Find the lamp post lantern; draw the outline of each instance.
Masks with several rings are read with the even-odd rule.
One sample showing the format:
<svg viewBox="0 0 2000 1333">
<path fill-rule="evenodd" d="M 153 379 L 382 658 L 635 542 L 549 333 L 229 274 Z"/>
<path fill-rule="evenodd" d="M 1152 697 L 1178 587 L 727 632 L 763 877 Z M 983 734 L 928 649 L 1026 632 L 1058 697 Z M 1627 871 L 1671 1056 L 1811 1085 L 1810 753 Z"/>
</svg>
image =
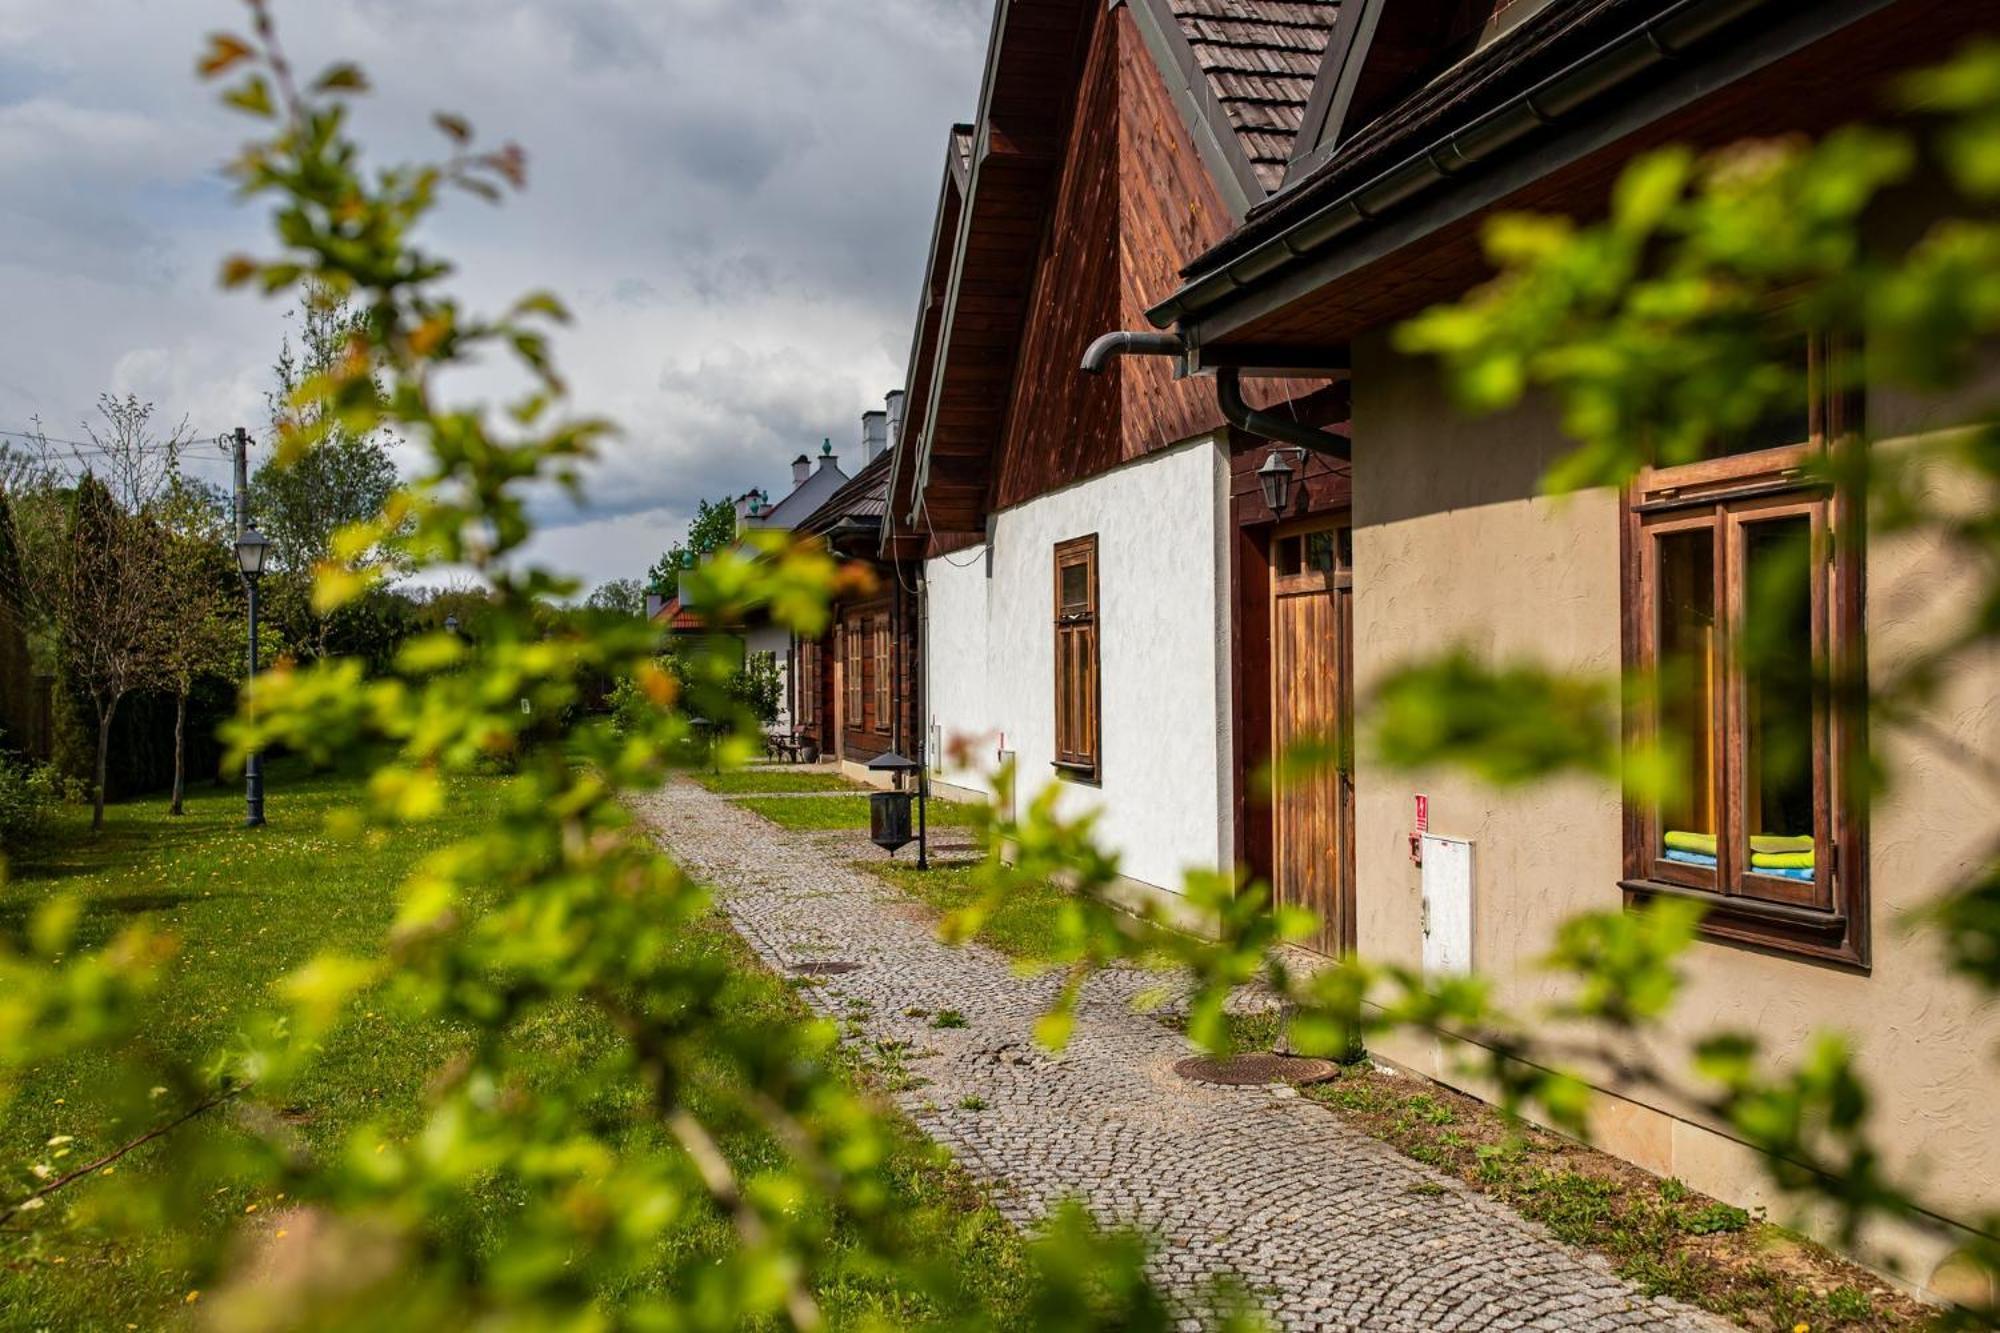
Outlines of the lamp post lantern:
<svg viewBox="0 0 2000 1333">
<path fill-rule="evenodd" d="M 892 855 L 913 840 L 919 841 L 919 869 L 927 869 L 927 849 L 921 831 L 912 831 L 912 804 L 922 798 L 908 786 L 910 779 L 922 771 L 919 764 L 891 750 L 870 761 L 867 767 L 870 772 L 889 774 L 894 785 L 891 789 L 873 792 L 870 796 L 871 841 Z"/>
<path fill-rule="evenodd" d="M 270 540 L 253 527 L 247 527 L 236 541 L 235 551 L 239 568 L 245 583 L 247 600 L 248 640 L 246 686 L 255 679 L 258 663 L 258 590 L 271 545 Z M 260 752 L 253 750 L 247 755 L 245 763 L 246 800 L 245 828 L 261 827 L 265 824 L 263 783 Z"/>
</svg>

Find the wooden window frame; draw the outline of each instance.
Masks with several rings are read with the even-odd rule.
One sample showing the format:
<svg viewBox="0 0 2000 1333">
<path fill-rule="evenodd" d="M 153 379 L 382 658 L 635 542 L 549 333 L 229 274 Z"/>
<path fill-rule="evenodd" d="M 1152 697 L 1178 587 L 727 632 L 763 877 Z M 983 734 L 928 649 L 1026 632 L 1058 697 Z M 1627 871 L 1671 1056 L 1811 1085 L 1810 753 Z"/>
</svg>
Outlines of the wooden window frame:
<svg viewBox="0 0 2000 1333">
<path fill-rule="evenodd" d="M 845 671 L 843 681 L 845 705 L 841 729 L 846 732 L 859 732 L 865 730 L 864 710 L 866 699 L 863 672 L 864 659 L 861 628 L 867 624 L 865 619 L 843 621 L 841 629 L 845 663 Z"/>
<path fill-rule="evenodd" d="M 1067 778 L 1094 783 L 1101 780 L 1101 648 L 1097 534 L 1092 534 L 1060 542 L 1054 547 L 1052 593 L 1055 737 L 1054 769 Z M 1064 571 L 1080 565 L 1087 570 L 1085 610 L 1065 614 L 1062 587 Z"/>
<path fill-rule="evenodd" d="M 890 618 L 886 613 L 875 618 L 873 623 L 875 668 L 874 692 L 875 706 L 873 729 L 877 734 L 890 735 L 893 714 Z"/>
<path fill-rule="evenodd" d="M 790 684 L 793 694 L 791 712 L 794 733 L 803 731 L 811 727 L 811 707 L 812 643 L 798 639 L 792 655 L 793 670 Z"/>
<path fill-rule="evenodd" d="M 1657 658 L 1658 539 L 1674 532 L 1707 531 L 1713 533 L 1719 664 L 1710 722 L 1719 804 L 1715 817 L 1719 863 L 1712 870 L 1663 859 L 1661 813 L 1647 802 L 1625 803 L 1623 892 L 1629 905 L 1669 896 L 1697 899 L 1709 909 L 1701 930 L 1706 938 L 1867 970 L 1871 959 L 1865 796 L 1857 794 L 1866 766 L 1866 719 L 1833 702 L 1815 709 L 1813 748 L 1815 879 L 1809 883 L 1759 875 L 1742 863 L 1750 832 L 1745 821 L 1747 687 L 1744 673 L 1728 662 L 1731 642 L 1743 623 L 1747 533 L 1758 523 L 1805 516 L 1813 527 L 1812 634 L 1844 683 L 1861 680 L 1864 623 L 1862 510 L 1858 498 L 1812 474 L 1808 466 L 1861 420 L 1858 394 L 1831 390 L 1837 347 L 1816 338 L 1808 349 L 1809 441 L 1641 473 L 1626 493 L 1621 537 L 1624 658 L 1628 671 L 1651 671 Z M 1645 745 L 1657 730 L 1652 708 L 1635 705 L 1625 714 L 1627 743 Z"/>
</svg>

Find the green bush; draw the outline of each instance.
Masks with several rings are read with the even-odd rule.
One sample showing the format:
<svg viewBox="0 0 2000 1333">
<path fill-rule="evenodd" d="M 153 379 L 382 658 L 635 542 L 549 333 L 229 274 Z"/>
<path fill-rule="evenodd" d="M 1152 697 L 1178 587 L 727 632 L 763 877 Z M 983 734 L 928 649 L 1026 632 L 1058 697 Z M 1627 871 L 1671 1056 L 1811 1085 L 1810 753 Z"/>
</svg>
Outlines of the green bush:
<svg viewBox="0 0 2000 1333">
<path fill-rule="evenodd" d="M 0 852 L 15 854 L 31 844 L 40 832 L 48 810 L 66 796 L 66 785 L 58 772 L 51 765 L 22 762 L 0 757 Z"/>
</svg>

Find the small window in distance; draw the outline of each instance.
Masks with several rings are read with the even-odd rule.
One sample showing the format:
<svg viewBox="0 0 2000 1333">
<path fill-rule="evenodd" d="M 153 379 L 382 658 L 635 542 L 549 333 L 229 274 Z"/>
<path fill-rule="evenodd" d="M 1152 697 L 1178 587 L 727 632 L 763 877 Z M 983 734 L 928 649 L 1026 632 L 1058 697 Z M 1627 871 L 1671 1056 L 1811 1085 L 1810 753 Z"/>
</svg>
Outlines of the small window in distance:
<svg viewBox="0 0 2000 1333">
<path fill-rule="evenodd" d="M 1094 779 L 1099 773 L 1099 673 L 1097 539 L 1091 536 L 1063 542 L 1055 548 L 1054 629 L 1055 671 L 1054 713 L 1056 718 L 1055 767 L 1076 776 Z"/>
<path fill-rule="evenodd" d="M 1295 535 L 1280 538 L 1276 541 L 1273 564 L 1274 572 L 1280 576 L 1291 576 L 1299 574 L 1303 566 L 1303 539 Z"/>
</svg>

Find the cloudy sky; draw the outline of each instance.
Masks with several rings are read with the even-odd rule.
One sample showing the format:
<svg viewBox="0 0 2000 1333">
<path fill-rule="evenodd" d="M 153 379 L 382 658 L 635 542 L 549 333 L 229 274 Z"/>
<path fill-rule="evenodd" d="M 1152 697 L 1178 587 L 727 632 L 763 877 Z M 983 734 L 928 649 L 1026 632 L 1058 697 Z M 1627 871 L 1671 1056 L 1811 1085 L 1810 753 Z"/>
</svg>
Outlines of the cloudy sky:
<svg viewBox="0 0 2000 1333">
<path fill-rule="evenodd" d="M 587 507 L 551 501 L 538 554 L 591 582 L 639 574 L 684 527 L 698 497 L 787 488 L 789 458 L 830 435 L 852 470 L 861 413 L 901 383 L 949 123 L 972 117 L 991 0 L 275 0 L 283 37 L 302 66 L 353 58 L 374 83 L 359 120 L 364 140 L 383 157 L 433 151 L 432 110 L 461 112 L 488 142 L 514 138 L 529 152 L 530 190 L 496 210 L 468 197 L 451 201 L 427 240 L 461 262 L 460 291 L 489 307 L 534 286 L 557 290 L 578 317 L 557 348 L 580 407 L 615 418 L 626 432 L 598 467 Z M 217 170 L 244 133 L 191 73 L 205 31 L 242 25 L 235 0 L 0 0 L 0 431 L 24 430 L 36 418 L 51 436 L 76 436 L 99 391 L 136 393 L 205 434 L 260 422 L 286 306 L 215 289 L 217 260 L 231 251 L 266 249 L 261 209 L 237 203 Z"/>
</svg>

